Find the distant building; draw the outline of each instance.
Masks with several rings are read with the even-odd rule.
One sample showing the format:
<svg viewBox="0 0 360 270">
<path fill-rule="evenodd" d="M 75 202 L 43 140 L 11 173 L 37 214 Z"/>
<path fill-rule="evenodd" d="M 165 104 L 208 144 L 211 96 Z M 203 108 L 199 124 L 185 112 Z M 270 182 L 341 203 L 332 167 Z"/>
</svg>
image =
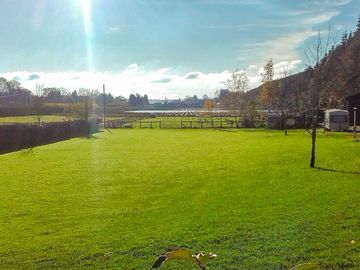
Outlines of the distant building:
<svg viewBox="0 0 360 270">
<path fill-rule="evenodd" d="M 352 126 L 354 125 L 354 108 L 357 107 L 356 126 L 360 126 L 360 93 L 357 93 L 357 94 L 347 97 L 346 99 L 348 103 L 349 119 L 349 125 Z"/>
</svg>

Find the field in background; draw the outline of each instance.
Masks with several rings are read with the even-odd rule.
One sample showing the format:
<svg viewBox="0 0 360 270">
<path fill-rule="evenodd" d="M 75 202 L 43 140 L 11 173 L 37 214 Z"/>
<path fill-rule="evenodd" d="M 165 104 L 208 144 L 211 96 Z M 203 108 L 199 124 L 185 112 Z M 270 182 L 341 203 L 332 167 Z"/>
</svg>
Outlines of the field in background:
<svg viewBox="0 0 360 270">
<path fill-rule="evenodd" d="M 33 115 L 31 116 L 22 116 L 4 117 L 0 117 L 0 123 L 36 123 L 39 121 L 38 120 L 37 116 Z M 48 122 L 61 122 L 68 118 L 66 116 L 58 115 L 44 115 L 40 117 L 40 121 L 43 122 L 47 123 Z"/>
<path fill-rule="evenodd" d="M 177 130 L 123 129 L 100 133 L 89 139 L 76 139 L 0 156 L 0 269 L 149 269 L 156 257 L 170 247 L 180 246 L 190 248 L 194 251 L 213 251 L 219 255 L 209 264 L 209 269 L 287 269 L 301 262 L 319 262 L 323 269 L 360 269 L 360 174 L 360 144 L 354 143 L 350 134 L 344 133 L 319 134 L 318 144 L 317 169 L 309 169 L 310 137 L 303 131 L 291 131 L 286 138 L 281 131 L 243 129 L 239 130 Z M 181 263 L 167 263 L 160 269 L 195 269 Z"/>
<path fill-rule="evenodd" d="M 160 116 L 148 118 L 144 116 L 140 117 L 135 114 L 130 114 L 127 116 L 106 116 L 107 127 L 118 127 L 149 128 L 222 128 L 236 128 L 236 121 L 235 117 L 220 117 L 216 116 L 212 117 L 206 116 Z M 33 115 L 28 116 L 0 117 L 0 124 L 16 124 L 20 123 L 33 124 L 38 122 L 37 116 Z M 41 123 L 62 122 L 66 120 L 73 120 L 75 118 L 64 115 L 42 115 L 40 119 Z M 266 124 L 262 121 L 255 121 L 255 126 L 263 126 Z M 102 116 L 98 118 L 102 121 Z"/>
</svg>

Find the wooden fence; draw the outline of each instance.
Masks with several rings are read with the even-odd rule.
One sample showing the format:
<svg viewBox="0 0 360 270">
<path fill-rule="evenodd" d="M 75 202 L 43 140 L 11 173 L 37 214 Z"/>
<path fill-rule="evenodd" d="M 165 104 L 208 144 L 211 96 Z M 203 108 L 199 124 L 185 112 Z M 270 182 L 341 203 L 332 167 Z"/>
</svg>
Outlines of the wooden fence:
<svg viewBox="0 0 360 270">
<path fill-rule="evenodd" d="M 124 120 L 114 121 L 116 120 L 106 121 L 105 128 L 149 128 L 172 129 L 200 129 L 223 128 L 238 128 L 238 127 L 235 121 L 226 119 L 221 119 L 219 120 L 210 120 L 206 121 L 196 120 L 161 120 L 141 121 L 143 120 L 135 121 L 122 121 Z M 265 121 L 252 121 L 248 122 L 246 126 L 239 126 L 242 127 L 265 127 Z"/>
</svg>

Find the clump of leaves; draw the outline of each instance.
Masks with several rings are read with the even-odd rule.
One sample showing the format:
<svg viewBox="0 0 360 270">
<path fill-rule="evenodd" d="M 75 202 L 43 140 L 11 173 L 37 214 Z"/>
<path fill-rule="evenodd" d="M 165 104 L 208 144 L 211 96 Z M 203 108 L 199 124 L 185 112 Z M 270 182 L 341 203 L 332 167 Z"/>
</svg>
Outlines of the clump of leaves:
<svg viewBox="0 0 360 270">
<path fill-rule="evenodd" d="M 158 268 L 165 262 L 171 260 L 184 260 L 192 263 L 199 267 L 200 269 L 205 270 L 205 266 L 208 261 L 213 258 L 217 257 L 217 255 L 210 252 L 211 253 L 205 254 L 204 253 L 192 254 L 190 250 L 180 248 L 179 249 L 175 249 L 164 254 L 159 256 L 150 269 L 157 268 Z"/>
<path fill-rule="evenodd" d="M 290 269 L 293 270 L 305 270 L 316 269 L 320 269 L 320 265 L 316 263 L 302 263 L 304 264 L 300 264 Z"/>
</svg>

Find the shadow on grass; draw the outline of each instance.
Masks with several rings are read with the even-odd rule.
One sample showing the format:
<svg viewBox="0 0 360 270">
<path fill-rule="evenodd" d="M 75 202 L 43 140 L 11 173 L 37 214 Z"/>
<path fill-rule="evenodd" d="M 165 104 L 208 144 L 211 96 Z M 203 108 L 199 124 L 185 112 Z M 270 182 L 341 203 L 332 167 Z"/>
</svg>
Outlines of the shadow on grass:
<svg viewBox="0 0 360 270">
<path fill-rule="evenodd" d="M 260 132 L 265 131 L 265 129 L 259 128 L 215 128 L 214 130 L 218 131 L 229 132 L 251 132 L 255 133 L 256 132 Z"/>
<path fill-rule="evenodd" d="M 317 167 L 313 167 L 316 169 L 324 171 L 335 172 L 343 173 L 348 174 L 360 175 L 360 171 L 348 171 L 333 169 L 327 168 Z"/>
<path fill-rule="evenodd" d="M 92 134 L 84 137 L 81 138 L 86 139 L 98 139 L 100 138 Z"/>
<path fill-rule="evenodd" d="M 33 147 L 29 147 L 29 148 L 21 150 L 20 149 L 20 154 L 23 155 L 28 155 L 32 153 L 33 153 Z"/>
<path fill-rule="evenodd" d="M 93 134 L 102 133 L 107 133 L 107 132 L 111 134 L 113 134 L 113 133 L 110 129 L 106 128 L 107 129 L 100 130 Z M 94 136 L 92 135 L 94 134 L 90 135 L 90 136 Z"/>
<path fill-rule="evenodd" d="M 263 131 L 276 133 L 280 130 L 276 129 L 272 129 L 260 128 L 243 128 L 239 129 L 242 130 L 244 132 L 263 132 Z"/>
<path fill-rule="evenodd" d="M 226 129 L 214 129 L 215 131 L 230 132 L 238 132 L 238 129 L 228 129 L 224 128 Z"/>
<path fill-rule="evenodd" d="M 113 134 L 108 128 L 104 129 L 111 134 Z"/>
</svg>

